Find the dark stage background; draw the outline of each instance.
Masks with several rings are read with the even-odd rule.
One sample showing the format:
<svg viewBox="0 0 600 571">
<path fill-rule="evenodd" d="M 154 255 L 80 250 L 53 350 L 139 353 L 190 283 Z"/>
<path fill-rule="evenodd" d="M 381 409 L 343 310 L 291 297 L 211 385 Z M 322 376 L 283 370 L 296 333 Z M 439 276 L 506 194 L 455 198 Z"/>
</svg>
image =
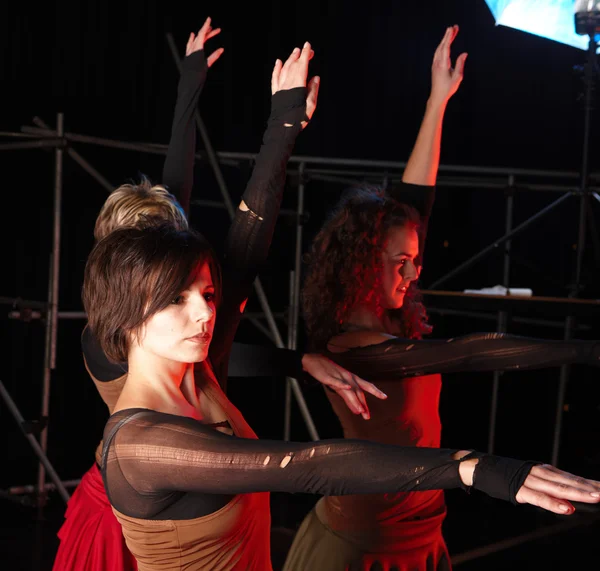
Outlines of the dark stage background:
<svg viewBox="0 0 600 571">
<path fill-rule="evenodd" d="M 257 152 L 269 107 L 271 70 L 276 57 L 285 58 L 294 47 L 310 39 L 316 53 L 310 70 L 322 77 L 318 108 L 311 125 L 299 138 L 295 155 L 406 161 L 410 153 L 428 96 L 431 59 L 447 25 L 459 24 L 461 29 L 452 53 L 469 52 L 464 83 L 447 108 L 442 151 L 442 164 L 574 170 L 580 169 L 583 125 L 582 79 L 575 67 L 585 63 L 585 52 L 513 30 L 496 27 L 484 0 L 344 2 L 340 1 L 187 3 L 126 1 L 120 2 L 5 3 L 0 11 L 2 95 L 0 130 L 17 131 L 37 115 L 54 126 L 56 112 L 64 111 L 66 131 L 128 141 L 168 142 L 178 76 L 164 36 L 171 31 L 181 52 L 191 30 L 197 31 L 208 14 L 223 31 L 208 47 L 225 46 L 225 54 L 211 71 L 199 107 L 217 151 Z M 36 150 L 0 152 L 3 184 L 0 296 L 42 300 L 47 297 L 48 261 L 52 241 L 53 153 Z M 63 479 L 78 478 L 90 466 L 107 414 L 83 368 L 78 341 L 83 321 L 64 321 L 59 324 L 57 367 L 52 376 L 48 456 Z M 503 233 L 503 191 L 441 188 L 435 205 L 422 281 L 423 288 Z M 504 375 L 500 392 L 496 452 L 523 458 L 550 460 L 559 372 L 552 368 L 541 372 Z M 579 201 L 572 199 L 514 242 L 513 287 L 531 287 L 536 295 L 566 296 L 573 277 Z M 62 310 L 79 310 L 84 263 L 92 245 L 93 223 L 107 192 L 65 156 L 63 201 L 60 304 Z M 573 367 L 568 388 L 560 466 L 598 478 L 600 466 L 597 444 L 600 424 L 598 369 Z M 8 320 L 6 306 L 0 316 L 2 339 L 0 376 L 26 418 L 39 417 L 44 333 L 42 323 Z M 443 445 L 486 449 L 492 374 L 447 375 L 442 399 Z M 231 396 L 262 438 L 281 438 L 283 422 L 283 383 L 281 379 L 231 380 Z M 163 157 L 78 144 L 75 148 L 116 186 L 143 173 L 159 182 Z M 4 406 L 0 402 L 3 455 L 0 487 L 36 482 L 36 459 Z M 270 259 L 261 276 L 274 311 L 285 311 L 288 298 L 288 273 L 293 264 L 294 226 L 282 220 L 278 225 Z M 341 186 L 314 182 L 307 186 L 306 208 L 311 214 L 305 229 L 305 251 L 326 212 L 344 190 Z M 487 258 L 447 284 L 448 289 L 478 288 L 502 283 L 501 255 Z M 304 391 L 322 438 L 342 434 L 319 386 Z M 219 247 L 229 224 L 225 211 L 194 208 L 191 221 Z M 433 315 L 434 338 L 495 328 L 493 322 Z M 559 196 L 554 194 L 521 192 L 515 196 L 515 226 Z M 194 198 L 219 199 L 218 189 L 208 164 L 197 165 Z M 240 197 L 251 169 L 223 168 L 234 202 Z M 585 297 L 599 297 L 593 253 L 588 247 L 584 264 Z M 509 323 L 510 333 L 561 338 L 563 330 Z M 269 342 L 247 322 L 238 333 L 241 341 Z M 597 169 L 598 115 L 592 123 L 591 170 Z M 294 409 L 293 438 L 308 439 L 298 412 Z M 581 337 L 600 338 L 599 325 L 589 318 Z M 291 185 L 283 207 L 295 206 L 295 192 Z M 251 299 L 248 310 L 259 310 L 258 302 Z M 543 307 L 532 312 L 544 319 Z M 599 204 L 591 204 L 597 220 Z"/>
</svg>

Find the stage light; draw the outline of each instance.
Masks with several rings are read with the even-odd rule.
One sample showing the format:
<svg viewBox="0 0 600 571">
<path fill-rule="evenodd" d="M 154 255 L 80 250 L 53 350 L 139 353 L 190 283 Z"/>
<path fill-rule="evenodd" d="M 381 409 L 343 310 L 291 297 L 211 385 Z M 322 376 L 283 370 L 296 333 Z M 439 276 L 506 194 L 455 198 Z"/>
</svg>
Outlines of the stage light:
<svg viewBox="0 0 600 571">
<path fill-rule="evenodd" d="M 501 25 L 529 33 L 583 50 L 589 50 L 589 40 L 585 36 L 590 34 L 590 29 L 594 35 L 600 31 L 600 0 L 485 0 L 496 21 L 496 25 Z"/>
<path fill-rule="evenodd" d="M 576 0 L 575 5 L 575 25 L 576 33 L 582 35 L 587 35 L 587 36 L 600 33 L 600 0 Z"/>
</svg>

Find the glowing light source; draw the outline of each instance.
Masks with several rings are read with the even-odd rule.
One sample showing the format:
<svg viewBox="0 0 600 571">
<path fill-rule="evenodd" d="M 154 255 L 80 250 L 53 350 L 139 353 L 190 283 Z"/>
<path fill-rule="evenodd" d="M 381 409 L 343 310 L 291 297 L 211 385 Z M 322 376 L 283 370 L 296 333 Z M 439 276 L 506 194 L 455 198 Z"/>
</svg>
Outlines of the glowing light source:
<svg viewBox="0 0 600 571">
<path fill-rule="evenodd" d="M 587 50 L 589 46 L 588 30 L 598 32 L 600 28 L 600 0 L 485 0 L 496 21 L 496 25 L 501 25 L 526 32 L 583 50 Z"/>
</svg>

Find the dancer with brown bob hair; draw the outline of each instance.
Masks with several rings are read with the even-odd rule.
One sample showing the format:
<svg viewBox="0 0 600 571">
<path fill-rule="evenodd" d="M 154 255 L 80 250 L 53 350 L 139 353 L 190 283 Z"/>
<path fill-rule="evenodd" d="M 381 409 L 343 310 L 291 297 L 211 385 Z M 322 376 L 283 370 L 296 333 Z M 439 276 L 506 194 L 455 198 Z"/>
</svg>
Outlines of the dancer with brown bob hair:
<svg viewBox="0 0 600 571">
<path fill-rule="evenodd" d="M 169 226 L 117 230 L 95 245 L 86 266 L 83 297 L 91 328 L 108 357 L 116 361 L 126 356 L 130 373 L 105 429 L 101 469 L 108 497 L 140 570 L 209 569 L 259 571 L 271 570 L 269 540 L 269 491 L 310 493 L 330 495 L 387 493 L 473 487 L 493 496 L 517 503 L 532 503 L 557 513 L 573 513 L 571 501 L 600 502 L 600 483 L 576 477 L 548 466 L 477 453 L 472 451 L 406 447 L 346 439 L 304 443 L 259 440 L 221 388 L 215 373 L 220 364 L 212 359 L 211 343 L 219 345 L 218 355 L 227 358 L 229 342 L 223 344 L 223 324 L 219 324 L 221 292 L 217 260 L 206 240 L 193 231 L 178 231 Z"/>
</svg>

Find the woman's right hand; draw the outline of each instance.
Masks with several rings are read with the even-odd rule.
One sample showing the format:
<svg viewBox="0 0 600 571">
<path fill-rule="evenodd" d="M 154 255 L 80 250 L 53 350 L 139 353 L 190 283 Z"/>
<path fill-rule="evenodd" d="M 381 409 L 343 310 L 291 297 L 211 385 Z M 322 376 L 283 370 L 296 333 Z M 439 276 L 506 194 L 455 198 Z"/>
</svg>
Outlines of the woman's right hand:
<svg viewBox="0 0 600 571">
<path fill-rule="evenodd" d="M 288 58 L 285 63 L 277 59 L 273 70 L 271 82 L 271 90 L 273 95 L 281 90 L 292 89 L 296 87 L 308 87 L 308 91 L 306 105 L 306 114 L 310 120 L 316 108 L 317 103 L 320 80 L 318 76 L 311 78 L 307 85 L 308 70 L 309 62 L 315 54 L 309 42 L 305 42 L 302 50 L 295 48 Z M 307 122 L 303 122 L 304 128 Z"/>
</svg>

